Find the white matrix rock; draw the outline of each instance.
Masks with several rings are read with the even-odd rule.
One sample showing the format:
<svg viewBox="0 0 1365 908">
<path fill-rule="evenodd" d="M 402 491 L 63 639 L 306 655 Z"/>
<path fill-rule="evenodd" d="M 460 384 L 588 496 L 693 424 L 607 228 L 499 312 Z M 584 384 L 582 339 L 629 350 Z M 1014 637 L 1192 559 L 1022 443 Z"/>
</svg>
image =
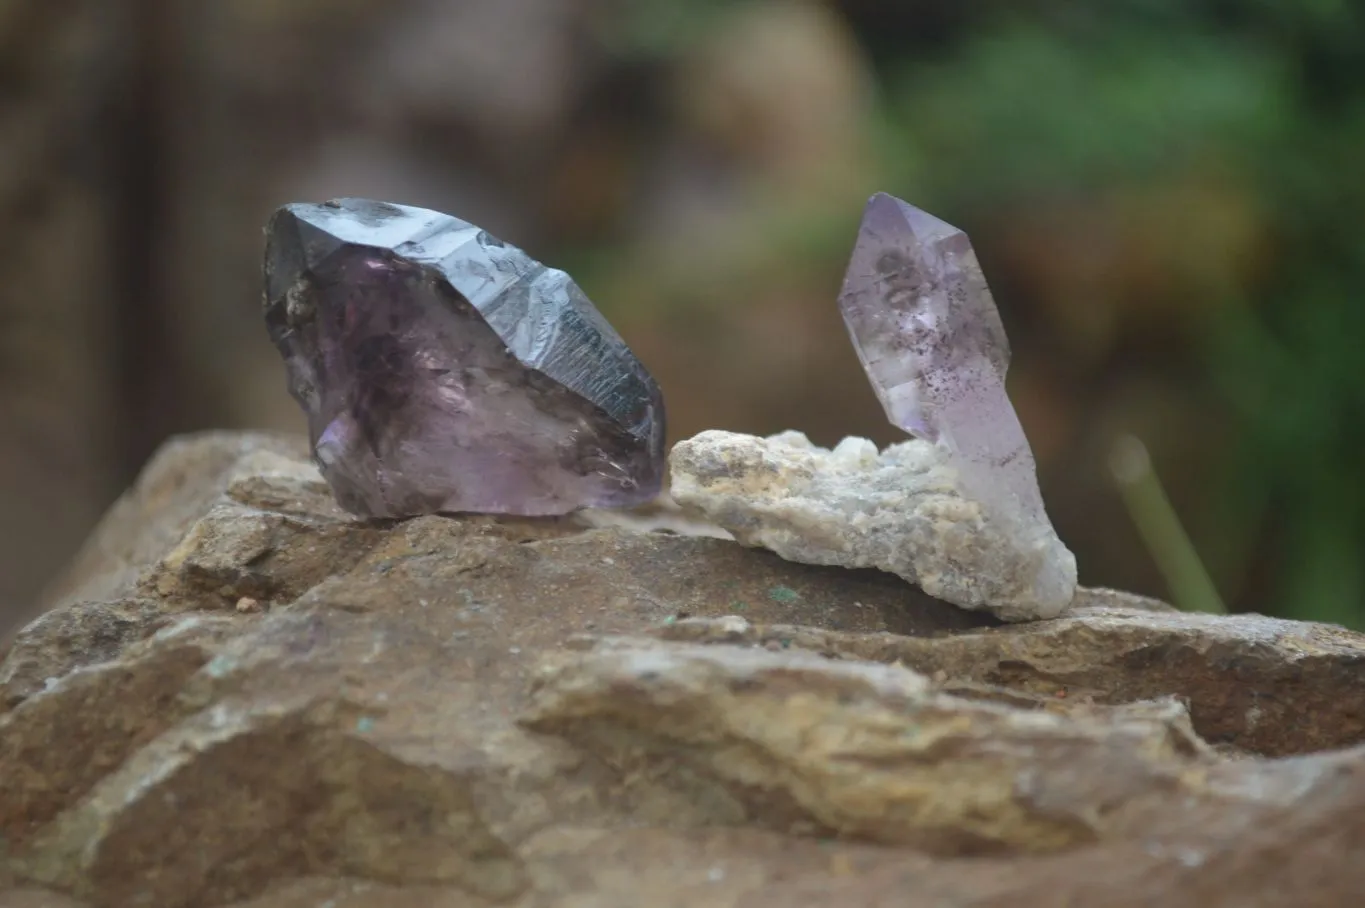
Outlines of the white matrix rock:
<svg viewBox="0 0 1365 908">
<path fill-rule="evenodd" d="M 767 438 L 710 430 L 676 445 L 670 456 L 673 498 L 732 533 L 742 544 L 764 547 L 789 560 L 805 563 L 886 570 L 920 586 L 925 592 L 966 608 L 990 611 L 1008 622 L 1055 617 L 1070 603 L 1076 587 L 1076 559 L 1061 542 L 1044 514 L 992 515 L 965 492 L 950 450 L 919 438 L 896 444 L 879 453 L 874 442 L 848 437 L 832 450 L 815 446 L 800 432 L 786 432 Z"/>
</svg>

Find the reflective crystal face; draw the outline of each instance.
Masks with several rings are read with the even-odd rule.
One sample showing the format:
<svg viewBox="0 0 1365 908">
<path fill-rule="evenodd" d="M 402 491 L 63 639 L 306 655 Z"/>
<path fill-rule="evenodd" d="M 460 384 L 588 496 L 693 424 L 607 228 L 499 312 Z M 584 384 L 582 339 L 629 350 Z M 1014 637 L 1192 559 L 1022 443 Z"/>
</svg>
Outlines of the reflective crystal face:
<svg viewBox="0 0 1365 908">
<path fill-rule="evenodd" d="M 356 198 L 325 203 L 288 205 L 276 212 L 267 229 L 265 306 L 268 329 L 286 362 L 291 392 L 307 414 L 316 460 L 342 506 L 359 515 L 393 517 L 448 510 L 547 516 L 585 507 L 623 507 L 646 501 L 659 493 L 664 462 L 664 415 L 661 395 L 652 378 L 569 277 L 465 222 L 436 212 Z"/>
<path fill-rule="evenodd" d="M 840 308 L 863 366 L 892 423 L 906 431 L 950 450 L 966 489 L 998 519 L 1017 518 L 1052 532 L 1044 511 L 1031 452 L 1004 385 L 1010 354 L 1002 323 L 968 237 L 962 231 L 894 197 L 878 193 L 867 205 L 840 297 Z"/>
</svg>

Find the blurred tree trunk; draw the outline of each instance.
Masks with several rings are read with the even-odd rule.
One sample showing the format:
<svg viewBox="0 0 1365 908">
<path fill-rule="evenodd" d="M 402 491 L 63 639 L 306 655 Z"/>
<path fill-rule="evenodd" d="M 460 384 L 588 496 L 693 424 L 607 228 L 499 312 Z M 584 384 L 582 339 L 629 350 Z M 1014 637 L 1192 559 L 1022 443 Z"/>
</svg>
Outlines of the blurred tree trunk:
<svg viewBox="0 0 1365 908">
<path fill-rule="evenodd" d="M 179 84 L 179 0 L 125 0 L 115 5 L 121 20 L 114 33 L 122 36 L 116 57 L 119 75 L 112 113 L 103 135 L 107 142 L 109 201 L 105 221 L 113 256 L 111 309 L 113 313 L 111 378 L 116 422 L 112 427 L 111 452 L 119 492 L 167 435 L 190 427 L 196 381 L 192 372 L 184 368 L 185 354 L 175 334 L 177 311 L 163 276 L 167 246 L 167 219 L 172 193 L 171 131 L 176 117 L 174 88 Z"/>
<path fill-rule="evenodd" d="M 181 366 L 160 265 L 168 184 L 165 179 L 166 128 L 171 116 L 166 87 L 174 84 L 175 0 L 12 0 L 0 7 L 0 280 L 0 576 L 0 635 L 30 613 L 40 587 L 70 554 L 106 505 L 120 492 L 162 438 L 185 425 L 194 384 Z"/>
<path fill-rule="evenodd" d="M 0 632 L 20 615 L 42 581 L 67 554 L 107 500 L 117 481 L 110 468 L 120 393 L 106 379 L 115 357 L 113 303 L 119 292 L 108 228 L 114 215 L 112 154 L 104 128 L 113 117 L 121 74 L 110 6 L 97 0 L 14 0 L 0 7 L 0 253 L 0 504 Z"/>
</svg>

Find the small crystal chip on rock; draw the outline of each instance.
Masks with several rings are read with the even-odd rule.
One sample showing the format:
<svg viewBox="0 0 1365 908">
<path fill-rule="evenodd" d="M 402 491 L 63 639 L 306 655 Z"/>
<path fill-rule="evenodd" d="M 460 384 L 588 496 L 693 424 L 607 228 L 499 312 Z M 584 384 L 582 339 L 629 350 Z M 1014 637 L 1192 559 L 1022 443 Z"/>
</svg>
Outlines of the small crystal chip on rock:
<svg viewBox="0 0 1365 908">
<path fill-rule="evenodd" d="M 341 199 L 320 204 L 294 203 L 277 210 L 267 226 L 264 305 L 269 334 L 285 359 L 291 392 L 307 414 L 315 459 L 342 507 L 361 516 L 395 517 L 443 511 L 552 515 L 587 507 L 628 507 L 654 498 L 661 486 L 664 463 L 664 407 L 657 384 L 571 278 L 469 223 L 438 212 L 362 199 Z"/>
</svg>

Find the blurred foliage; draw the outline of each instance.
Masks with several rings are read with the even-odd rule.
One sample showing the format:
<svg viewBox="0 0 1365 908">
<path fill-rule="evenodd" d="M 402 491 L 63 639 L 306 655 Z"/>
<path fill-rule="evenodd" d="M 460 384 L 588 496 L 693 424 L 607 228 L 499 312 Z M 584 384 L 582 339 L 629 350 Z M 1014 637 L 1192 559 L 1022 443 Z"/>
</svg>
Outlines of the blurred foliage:
<svg viewBox="0 0 1365 908">
<path fill-rule="evenodd" d="M 1181 290 L 1217 298 L 1216 317 L 1200 331 L 1206 377 L 1236 414 L 1240 439 L 1228 447 L 1228 480 L 1219 491 L 1224 534 L 1243 535 L 1250 526 L 1271 531 L 1283 562 L 1275 598 L 1294 616 L 1365 625 L 1365 422 L 1365 298 L 1365 232 L 1358 214 L 1365 209 L 1365 8 L 1340 0 L 1298 4 L 1217 0 L 1130 0 L 1102 5 L 1056 2 L 1035 5 L 1036 15 L 984 16 L 978 29 L 963 30 L 957 51 L 932 64 L 896 61 L 888 93 L 891 148 L 898 149 L 893 181 L 956 210 L 1045 201 L 1050 196 L 1174 183 L 1191 171 L 1236 187 L 1265 239 L 1263 263 L 1238 275 L 1196 255 Z M 1177 211 L 1165 228 L 1198 254 L 1204 245 Z"/>
<path fill-rule="evenodd" d="M 828 5 L 844 16 L 870 60 L 875 84 L 863 127 L 870 157 L 857 163 L 859 192 L 883 188 L 941 213 L 973 234 L 1006 307 L 1046 311 L 1057 357 L 1174 356 L 1178 390 L 1212 404 L 1220 436 L 1211 465 L 1179 504 L 1196 513 L 1194 538 L 1238 606 L 1365 627 L 1365 356 L 1365 225 L 1365 6 L 1351 0 L 1108 0 L 1042 0 L 956 4 L 927 0 L 889 4 L 850 0 Z M 844 192 L 825 205 L 770 179 L 769 196 L 744 232 L 729 233 L 688 262 L 646 261 L 657 303 L 692 311 L 753 292 L 786 267 L 833 275 L 841 268 L 855 219 Z M 667 60 L 755 4 L 648 0 L 613 18 L 609 35 L 621 53 Z M 1074 258 L 1059 278 L 1047 257 Z M 643 293 L 644 277 L 621 277 L 616 279 Z M 1144 346 L 1132 338 L 1159 335 L 1165 344 Z M 1273 589 L 1244 589 L 1268 577 Z M 1162 444 L 1152 445 L 1159 471 Z"/>
<path fill-rule="evenodd" d="M 847 341 L 834 301 L 866 196 L 883 189 L 928 209 L 971 234 L 1012 341 L 1011 395 L 1028 430 L 1053 524 L 1077 555 L 1083 582 L 1190 600 L 1172 576 L 1208 578 L 1227 607 L 1365 626 L 1365 367 L 1358 350 L 1365 336 L 1365 5 L 1356 0 L 663 0 L 485 0 L 456 3 L 218 3 L 136 4 L 147 16 L 106 17 L 104 6 L 20 0 L 0 22 L 11 103 L 0 125 L 0 197 L 10 199 L 0 323 L 0 500 L 0 633 L 8 600 L 25 601 L 168 432 L 213 427 L 299 427 L 253 304 L 259 281 L 259 224 L 283 199 L 362 195 L 456 211 L 576 275 L 666 389 L 672 440 L 710 427 L 762 433 L 797 427 L 825 445 L 848 433 L 895 441 Z M 1122 438 L 1141 440 L 1163 499 L 1160 520 L 1122 497 L 1106 467 Z"/>
</svg>

